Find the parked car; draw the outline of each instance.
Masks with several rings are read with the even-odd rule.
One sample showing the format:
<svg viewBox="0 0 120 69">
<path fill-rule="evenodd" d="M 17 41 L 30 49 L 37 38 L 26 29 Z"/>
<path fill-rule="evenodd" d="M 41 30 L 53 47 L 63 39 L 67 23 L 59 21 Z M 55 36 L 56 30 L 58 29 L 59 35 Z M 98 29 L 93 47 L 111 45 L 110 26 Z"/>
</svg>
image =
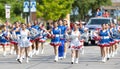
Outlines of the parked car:
<svg viewBox="0 0 120 69">
<path fill-rule="evenodd" d="M 90 18 L 87 24 L 86 25 L 86 26 L 89 30 L 89 39 L 88 40 L 90 44 L 95 44 L 96 42 L 93 38 L 93 33 L 96 29 L 100 29 L 101 28 L 101 24 L 107 23 L 105 24 L 109 23 L 108 24 L 112 22 L 114 22 L 113 18 L 109 17 L 110 18 L 100 17 L 92 17 L 94 18 Z"/>
</svg>

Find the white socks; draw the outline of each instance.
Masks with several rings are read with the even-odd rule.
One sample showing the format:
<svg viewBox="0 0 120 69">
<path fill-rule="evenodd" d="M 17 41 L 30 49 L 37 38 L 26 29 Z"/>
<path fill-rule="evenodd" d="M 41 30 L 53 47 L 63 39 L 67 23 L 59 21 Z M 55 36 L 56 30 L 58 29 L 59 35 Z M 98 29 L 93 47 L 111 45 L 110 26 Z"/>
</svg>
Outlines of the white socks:
<svg viewBox="0 0 120 69">
<path fill-rule="evenodd" d="M 105 58 L 107 57 L 102 57 L 102 62 L 104 62 L 105 63 L 107 59 Z"/>
<path fill-rule="evenodd" d="M 32 51 L 30 51 L 28 55 L 31 59 L 32 57 Z"/>
<path fill-rule="evenodd" d="M 116 56 L 115 55 L 114 51 L 113 53 L 112 51 L 112 57 Z"/>
<path fill-rule="evenodd" d="M 32 55 L 33 55 L 37 52 L 36 51 L 34 48 L 32 51 Z"/>
<path fill-rule="evenodd" d="M 75 63 L 78 64 L 78 58 L 76 58 Z"/>
<path fill-rule="evenodd" d="M 27 56 L 26 61 L 28 64 L 29 62 L 29 58 Z"/>
<path fill-rule="evenodd" d="M 75 63 L 74 62 L 75 58 L 74 59 L 73 57 L 71 62 Z"/>
<path fill-rule="evenodd" d="M 6 51 L 4 51 L 3 54 L 3 56 L 6 56 Z"/>
<path fill-rule="evenodd" d="M 23 57 L 20 57 L 19 61 L 22 63 Z"/>
<path fill-rule="evenodd" d="M 72 61 L 70 62 L 74 63 L 74 61 L 77 65 L 78 64 L 79 58 L 74 59 L 76 58 L 72 58 Z"/>
<path fill-rule="evenodd" d="M 42 49 L 41 54 L 45 53 L 44 52 L 44 49 Z"/>
<path fill-rule="evenodd" d="M 39 54 L 39 50 L 36 50 L 35 54 L 38 55 Z"/>
<path fill-rule="evenodd" d="M 54 60 L 55 60 L 56 63 L 58 60 L 58 55 L 56 55 Z"/>
<path fill-rule="evenodd" d="M 110 54 L 107 54 L 107 58 L 110 58 Z"/>
<path fill-rule="evenodd" d="M 80 52 L 83 56 L 84 52 L 84 46 L 80 49 Z"/>
<path fill-rule="evenodd" d="M 63 58 L 66 58 L 66 54 L 65 52 Z"/>
<path fill-rule="evenodd" d="M 16 59 L 17 61 L 20 57 L 20 54 L 19 56 L 18 54 Z"/>
</svg>

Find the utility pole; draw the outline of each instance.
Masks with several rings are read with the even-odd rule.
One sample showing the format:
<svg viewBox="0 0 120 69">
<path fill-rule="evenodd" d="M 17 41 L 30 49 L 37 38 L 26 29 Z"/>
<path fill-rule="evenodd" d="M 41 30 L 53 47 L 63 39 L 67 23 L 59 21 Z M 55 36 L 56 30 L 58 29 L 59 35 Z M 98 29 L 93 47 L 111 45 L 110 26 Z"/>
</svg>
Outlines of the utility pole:
<svg viewBox="0 0 120 69">
<path fill-rule="evenodd" d="M 29 22 L 31 22 L 31 0 L 29 0 Z"/>
<path fill-rule="evenodd" d="M 23 7 L 24 5 L 23 9 L 23 13 L 24 12 L 27 14 L 26 17 L 27 15 L 26 20 L 27 23 L 32 22 L 33 18 L 32 20 L 32 13 L 35 13 L 36 11 L 36 1 L 34 0 L 25 0 L 24 3 Z"/>
</svg>

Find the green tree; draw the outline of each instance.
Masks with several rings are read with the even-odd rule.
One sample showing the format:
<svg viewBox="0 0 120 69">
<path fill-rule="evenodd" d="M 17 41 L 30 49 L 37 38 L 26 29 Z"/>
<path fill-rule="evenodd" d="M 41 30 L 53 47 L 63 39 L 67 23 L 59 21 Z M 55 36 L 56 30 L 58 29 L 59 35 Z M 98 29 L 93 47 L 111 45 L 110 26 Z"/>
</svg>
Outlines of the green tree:
<svg viewBox="0 0 120 69">
<path fill-rule="evenodd" d="M 72 9 L 78 8 L 78 13 L 80 14 L 76 15 L 73 14 L 73 19 L 71 20 L 75 21 L 80 19 L 84 19 L 86 14 L 87 14 L 89 9 L 90 9 L 91 5 L 90 7 L 91 3 L 94 3 L 96 1 L 94 0 L 75 0 L 72 6 L 74 8 Z M 74 10 L 73 13 L 75 13 Z"/>
<path fill-rule="evenodd" d="M 95 2 L 91 4 L 91 7 L 93 11 L 93 14 L 96 10 L 96 9 L 101 7 L 102 6 L 108 6 L 112 5 L 112 4 L 111 0 L 95 0 Z"/>
<path fill-rule="evenodd" d="M 16 20 L 16 19 L 24 21 L 23 20 L 23 18 L 21 18 L 21 15 L 23 7 L 23 1 L 25 0 L 0 0 L 0 14 L 1 12 L 0 17 L 1 20 L 6 20 L 5 17 L 5 4 L 9 4 L 11 6 L 10 13 L 11 18 L 10 19 L 12 22 Z"/>
<path fill-rule="evenodd" d="M 72 4 L 74 1 L 75 0 L 42 0 L 38 2 L 37 5 L 37 17 L 42 17 L 46 20 L 58 20 L 60 18 L 64 18 L 66 15 L 67 14 L 71 12 Z"/>
<path fill-rule="evenodd" d="M 5 9 L 2 3 L 0 3 L 0 18 L 6 17 L 5 16 Z"/>
<path fill-rule="evenodd" d="M 79 14 L 78 15 L 74 15 L 73 13 L 72 18 L 73 21 L 81 19 L 85 19 L 85 15 L 86 17 L 88 12 L 91 8 L 94 13 L 98 7 L 99 9 L 102 5 L 103 6 L 111 5 L 111 0 L 75 0 L 72 6 L 74 8 L 72 9 L 78 8 L 78 12 Z M 74 14 L 74 11 L 73 12 Z"/>
</svg>

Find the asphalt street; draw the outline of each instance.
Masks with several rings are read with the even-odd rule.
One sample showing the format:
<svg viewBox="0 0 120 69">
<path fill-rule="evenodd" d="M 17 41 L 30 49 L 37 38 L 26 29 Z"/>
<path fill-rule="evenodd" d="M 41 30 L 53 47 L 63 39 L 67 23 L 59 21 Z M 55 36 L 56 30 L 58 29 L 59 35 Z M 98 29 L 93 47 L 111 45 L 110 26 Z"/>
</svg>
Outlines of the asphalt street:
<svg viewBox="0 0 120 69">
<path fill-rule="evenodd" d="M 115 57 L 111 58 L 110 59 L 110 60 L 105 63 L 102 63 L 101 60 L 100 55 L 100 51 L 98 46 L 85 46 L 85 53 L 84 55 L 80 54 L 79 63 L 77 64 L 71 64 L 71 55 L 70 57 L 71 52 L 69 48 L 67 54 L 67 58 L 62 60 L 57 61 L 59 62 L 54 62 L 54 52 L 52 46 L 49 46 L 49 43 L 45 43 L 45 49 L 44 54 L 40 54 L 36 56 L 36 55 L 31 58 L 29 63 L 26 63 L 24 60 L 22 64 L 18 63 L 15 59 L 16 59 L 16 56 L 14 55 L 9 55 L 8 53 L 6 57 L 3 57 L 2 54 L 2 49 L 0 46 L 0 69 L 119 69 L 120 67 L 120 50 L 118 50 L 118 54 Z M 7 52 L 9 53 L 9 48 L 7 48 L 8 50 Z"/>
</svg>

